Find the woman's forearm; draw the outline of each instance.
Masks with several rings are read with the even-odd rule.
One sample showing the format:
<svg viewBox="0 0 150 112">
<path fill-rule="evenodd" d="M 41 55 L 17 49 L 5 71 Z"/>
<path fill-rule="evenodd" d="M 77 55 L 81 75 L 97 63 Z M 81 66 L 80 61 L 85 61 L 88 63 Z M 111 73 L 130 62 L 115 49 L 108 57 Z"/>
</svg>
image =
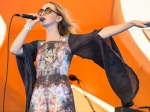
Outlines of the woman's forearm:
<svg viewBox="0 0 150 112">
<path fill-rule="evenodd" d="M 22 54 L 23 53 L 22 46 L 24 42 L 24 41 L 26 38 L 29 32 L 30 31 L 26 28 L 23 28 L 22 30 L 16 38 L 11 46 L 10 51 L 12 53 L 16 55 Z"/>
<path fill-rule="evenodd" d="M 127 22 L 122 24 L 111 26 L 106 27 L 101 30 L 98 34 L 103 38 L 105 38 L 115 35 L 124 31 L 132 27 L 133 25 L 134 27 L 134 23 L 131 21 L 129 22 Z"/>
<path fill-rule="evenodd" d="M 103 38 L 107 38 L 122 32 L 132 27 L 133 26 L 141 27 L 145 28 L 146 26 L 150 21 L 143 21 L 133 20 L 122 24 L 111 26 L 106 27 L 101 30 L 98 34 Z"/>
<path fill-rule="evenodd" d="M 26 38 L 28 34 L 31 29 L 36 23 L 40 21 L 40 19 L 38 15 L 36 14 L 31 13 L 28 15 L 32 15 L 37 17 L 38 18 L 34 20 L 30 19 L 26 19 L 26 24 L 22 30 L 16 38 L 12 45 L 11 44 L 10 52 L 16 55 L 22 54 L 23 52 L 22 45 L 23 45 Z"/>
</svg>

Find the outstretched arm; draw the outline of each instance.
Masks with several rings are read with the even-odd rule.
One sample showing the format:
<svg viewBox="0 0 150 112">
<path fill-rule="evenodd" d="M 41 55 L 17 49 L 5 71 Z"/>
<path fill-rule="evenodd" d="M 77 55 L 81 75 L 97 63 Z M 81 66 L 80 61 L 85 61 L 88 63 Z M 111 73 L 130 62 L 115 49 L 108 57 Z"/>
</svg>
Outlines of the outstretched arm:
<svg viewBox="0 0 150 112">
<path fill-rule="evenodd" d="M 120 33 L 134 26 L 141 27 L 145 28 L 147 23 L 149 23 L 150 21 L 144 21 L 132 20 L 134 21 L 130 21 L 122 24 L 111 26 L 106 27 L 101 30 L 98 34 L 103 38 L 107 38 Z"/>
</svg>

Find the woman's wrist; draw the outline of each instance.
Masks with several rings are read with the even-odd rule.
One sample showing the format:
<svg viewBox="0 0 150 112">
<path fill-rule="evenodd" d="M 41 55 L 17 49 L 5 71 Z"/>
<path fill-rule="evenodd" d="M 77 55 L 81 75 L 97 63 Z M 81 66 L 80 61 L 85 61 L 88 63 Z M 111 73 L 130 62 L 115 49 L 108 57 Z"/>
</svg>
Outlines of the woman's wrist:
<svg viewBox="0 0 150 112">
<path fill-rule="evenodd" d="M 31 23 L 28 22 L 23 26 L 29 30 L 31 30 L 34 25 L 35 24 Z"/>
<path fill-rule="evenodd" d="M 130 21 L 129 22 L 129 23 L 131 27 L 134 26 L 135 26 L 134 20 Z"/>
<path fill-rule="evenodd" d="M 26 24 L 25 26 L 24 24 L 24 28 L 28 29 L 29 30 L 33 29 L 32 28 L 30 25 Z"/>
</svg>

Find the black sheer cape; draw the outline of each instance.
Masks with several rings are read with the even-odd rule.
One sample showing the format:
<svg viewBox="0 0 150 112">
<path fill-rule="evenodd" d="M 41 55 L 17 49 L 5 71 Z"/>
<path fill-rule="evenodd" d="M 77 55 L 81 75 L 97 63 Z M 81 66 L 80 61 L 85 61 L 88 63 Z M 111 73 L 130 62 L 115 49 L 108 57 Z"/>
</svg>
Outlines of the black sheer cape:
<svg viewBox="0 0 150 112">
<path fill-rule="evenodd" d="M 88 34 L 68 34 L 69 38 L 68 43 L 73 55 L 77 55 L 83 58 L 86 58 L 92 60 L 101 67 L 105 70 L 108 80 L 112 88 L 116 94 L 120 99 L 124 107 L 129 107 L 134 104 L 133 103 L 133 99 L 137 93 L 139 88 L 139 82 L 137 77 L 133 70 L 124 62 L 117 46 L 112 38 L 104 39 L 98 35 L 99 30 L 94 30 L 94 31 Z M 34 64 L 34 62 L 36 59 L 37 48 L 39 40 L 37 40 L 30 43 L 26 44 L 23 45 L 23 56 L 16 56 L 17 62 L 17 63 L 21 77 L 25 86 L 26 96 L 26 112 L 28 112 L 30 104 L 30 101 L 36 77 L 36 72 Z"/>
</svg>

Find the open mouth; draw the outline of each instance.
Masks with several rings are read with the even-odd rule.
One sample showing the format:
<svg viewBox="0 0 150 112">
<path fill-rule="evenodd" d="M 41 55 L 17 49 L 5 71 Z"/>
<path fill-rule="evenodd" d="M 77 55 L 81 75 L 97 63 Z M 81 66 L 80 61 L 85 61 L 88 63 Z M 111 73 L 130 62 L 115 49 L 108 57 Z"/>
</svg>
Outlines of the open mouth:
<svg viewBox="0 0 150 112">
<path fill-rule="evenodd" d="M 41 21 L 45 20 L 45 18 L 43 17 L 41 17 L 40 20 Z"/>
</svg>

